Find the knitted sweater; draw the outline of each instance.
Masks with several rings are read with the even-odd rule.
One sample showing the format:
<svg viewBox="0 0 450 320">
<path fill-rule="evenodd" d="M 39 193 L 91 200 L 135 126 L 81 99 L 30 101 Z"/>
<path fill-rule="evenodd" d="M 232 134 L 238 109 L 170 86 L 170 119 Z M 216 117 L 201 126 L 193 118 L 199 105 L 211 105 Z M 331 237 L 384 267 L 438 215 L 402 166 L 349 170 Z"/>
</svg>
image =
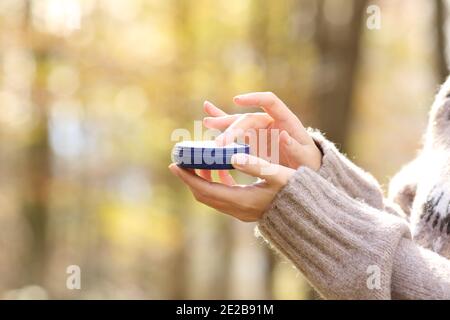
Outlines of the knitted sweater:
<svg viewBox="0 0 450 320">
<path fill-rule="evenodd" d="M 334 145 L 316 132 L 311 134 L 323 152 L 323 161 L 321 169 L 317 172 L 305 167 L 299 168 L 289 182 L 278 194 L 259 222 L 257 230 L 272 246 L 286 257 L 303 273 L 310 283 L 324 298 L 333 299 L 450 299 L 450 261 L 433 251 L 433 241 L 414 241 L 411 229 L 411 223 L 408 218 L 411 203 L 399 201 L 399 206 L 384 198 L 381 189 L 374 178 L 355 165 L 339 152 Z M 427 229 L 421 229 L 423 233 L 440 232 L 431 227 Z M 403 192 L 402 196 L 407 196 L 407 192 Z M 419 218 L 417 224 L 421 223 Z"/>
</svg>

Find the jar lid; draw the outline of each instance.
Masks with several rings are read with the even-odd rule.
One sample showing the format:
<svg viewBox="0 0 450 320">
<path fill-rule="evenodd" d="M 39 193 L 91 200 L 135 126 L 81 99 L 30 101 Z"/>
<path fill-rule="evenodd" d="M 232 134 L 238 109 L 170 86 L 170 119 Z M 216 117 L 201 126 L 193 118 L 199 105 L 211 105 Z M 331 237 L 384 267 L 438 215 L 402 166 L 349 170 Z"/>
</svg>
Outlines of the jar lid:
<svg viewBox="0 0 450 320">
<path fill-rule="evenodd" d="M 197 169 L 216 170 L 234 169 L 231 163 L 231 158 L 233 154 L 242 153 L 249 154 L 250 149 L 248 144 L 233 143 L 222 147 L 217 145 L 215 141 L 209 140 L 207 141 L 185 141 L 177 143 L 172 150 L 172 160 L 180 167 Z"/>
</svg>

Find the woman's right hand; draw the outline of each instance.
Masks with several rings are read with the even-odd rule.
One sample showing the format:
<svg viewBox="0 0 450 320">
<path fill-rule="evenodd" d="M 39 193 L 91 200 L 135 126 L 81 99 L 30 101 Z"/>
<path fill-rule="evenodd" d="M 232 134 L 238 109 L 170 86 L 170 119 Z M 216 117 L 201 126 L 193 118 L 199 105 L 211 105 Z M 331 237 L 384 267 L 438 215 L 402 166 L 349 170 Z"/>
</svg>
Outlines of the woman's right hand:
<svg viewBox="0 0 450 320">
<path fill-rule="evenodd" d="M 211 102 L 205 101 L 204 106 L 205 112 L 210 116 L 204 118 L 203 123 L 207 128 L 223 130 L 222 134 L 216 138 L 216 142 L 220 145 L 231 143 L 247 131 L 252 129 L 258 131 L 262 129 L 271 130 L 276 129 L 280 131 L 278 144 L 280 164 L 296 170 L 299 166 L 306 166 L 316 171 L 320 168 L 322 160 L 322 153 L 305 129 L 301 122 L 297 117 L 277 96 L 270 92 L 255 92 L 235 96 L 233 100 L 236 105 L 247 107 L 261 107 L 265 112 L 228 115 L 218 107 L 214 106 Z M 267 142 L 269 149 L 271 145 L 270 132 L 267 136 Z M 258 151 L 257 156 L 261 156 Z"/>
</svg>

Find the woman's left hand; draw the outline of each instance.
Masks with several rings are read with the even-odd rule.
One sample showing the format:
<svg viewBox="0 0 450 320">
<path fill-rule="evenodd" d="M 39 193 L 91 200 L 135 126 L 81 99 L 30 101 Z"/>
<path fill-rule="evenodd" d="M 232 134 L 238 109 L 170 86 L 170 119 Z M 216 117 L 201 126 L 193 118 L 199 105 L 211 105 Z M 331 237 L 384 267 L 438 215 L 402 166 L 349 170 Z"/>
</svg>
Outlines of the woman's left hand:
<svg viewBox="0 0 450 320">
<path fill-rule="evenodd" d="M 287 183 L 289 179 L 295 172 L 295 170 L 283 166 L 270 163 L 264 160 L 250 155 L 242 154 L 237 154 L 232 157 L 232 163 L 234 168 L 242 172 L 262 179 L 250 185 L 236 185 L 228 171 L 219 171 L 219 177 L 223 183 L 218 183 L 212 182 L 197 175 L 194 170 L 183 169 L 174 164 L 169 165 L 169 169 L 185 183 L 188 185 L 196 200 L 220 211 L 235 217 L 242 221 L 250 222 L 259 220 L 272 201 L 279 190 Z"/>
</svg>

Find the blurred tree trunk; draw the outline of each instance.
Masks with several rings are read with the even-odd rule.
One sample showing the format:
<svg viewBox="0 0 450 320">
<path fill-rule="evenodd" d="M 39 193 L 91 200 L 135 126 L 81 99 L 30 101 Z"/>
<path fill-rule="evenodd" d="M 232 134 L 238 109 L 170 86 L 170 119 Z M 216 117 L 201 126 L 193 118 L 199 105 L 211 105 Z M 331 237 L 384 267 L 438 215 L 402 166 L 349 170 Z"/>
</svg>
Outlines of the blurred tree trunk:
<svg viewBox="0 0 450 320">
<path fill-rule="evenodd" d="M 346 142 L 352 111 L 352 98 L 355 85 L 355 79 L 359 58 L 361 37 L 367 4 L 367 0 L 340 1 L 349 7 L 344 10 L 352 10 L 349 19 L 344 23 L 337 25 L 331 22 L 327 18 L 325 11 L 326 2 L 331 0 L 319 0 L 317 14 L 315 20 L 315 44 L 317 49 L 318 59 L 317 72 L 315 76 L 312 98 L 316 109 L 316 118 L 315 125 L 326 133 L 329 138 L 338 144 L 345 150 L 347 147 Z"/>
<path fill-rule="evenodd" d="M 347 147 L 346 142 L 352 114 L 352 98 L 355 86 L 355 80 L 359 59 L 361 35 L 364 27 L 364 19 L 367 6 L 367 0 L 357 0 L 339 1 L 339 12 L 331 12 L 334 15 L 344 15 L 346 10 L 351 10 L 346 21 L 330 21 L 330 7 L 326 8 L 333 0 L 296 0 L 295 10 L 300 11 L 303 5 L 308 5 L 308 8 L 315 5 L 316 12 L 313 24 L 314 36 L 313 40 L 317 50 L 317 64 L 315 68 L 311 98 L 314 112 L 312 126 L 318 128 L 327 134 L 327 137 L 337 143 L 344 151 Z M 311 299 L 320 299 L 320 295 L 312 287 L 307 295 Z"/>
<path fill-rule="evenodd" d="M 45 117 L 43 114 L 37 122 L 33 131 L 30 143 L 27 147 L 26 154 L 26 174 L 27 178 L 23 208 L 23 213 L 29 225 L 30 231 L 30 235 L 29 242 L 27 247 L 29 251 L 26 258 L 27 278 L 30 283 L 38 284 L 42 285 L 45 271 L 45 266 L 47 258 L 47 248 L 46 237 L 47 233 L 49 186 L 49 176 L 50 172 L 49 163 L 50 158 L 47 141 L 47 126 L 45 123 Z"/>
<path fill-rule="evenodd" d="M 446 31 L 447 11 L 446 0 L 434 0 L 434 6 L 435 4 L 434 13 L 434 17 L 436 37 L 436 48 L 437 74 L 440 82 L 443 82 L 447 78 L 448 74 L 448 67 L 446 55 L 446 47 L 447 43 L 446 38 Z"/>
<path fill-rule="evenodd" d="M 47 230 L 48 213 L 50 170 L 50 152 L 48 142 L 47 111 L 47 100 L 45 91 L 37 79 L 39 72 L 39 68 L 45 65 L 47 58 L 47 53 L 33 48 L 31 49 L 37 69 L 33 87 L 32 88 L 32 100 L 35 106 L 35 121 L 34 127 L 31 131 L 29 141 L 25 151 L 26 158 L 25 169 L 25 174 L 26 178 L 24 194 L 23 213 L 29 225 L 30 235 L 27 247 L 29 251 L 25 258 L 26 274 L 25 278 L 28 283 L 43 285 L 45 273 L 45 267 L 48 253 L 46 240 Z M 31 33 L 33 32 L 30 21 L 30 1 L 25 1 L 24 21 L 23 26 L 24 30 L 23 34 L 26 39 L 32 39 Z"/>
</svg>

